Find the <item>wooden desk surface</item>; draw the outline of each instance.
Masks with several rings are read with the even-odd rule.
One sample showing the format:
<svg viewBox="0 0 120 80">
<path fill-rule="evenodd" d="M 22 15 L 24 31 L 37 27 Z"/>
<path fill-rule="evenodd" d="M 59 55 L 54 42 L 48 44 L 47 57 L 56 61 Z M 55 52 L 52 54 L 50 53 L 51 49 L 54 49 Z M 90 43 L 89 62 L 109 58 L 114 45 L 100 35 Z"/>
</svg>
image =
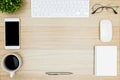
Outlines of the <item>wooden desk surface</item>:
<svg viewBox="0 0 120 80">
<path fill-rule="evenodd" d="M 91 15 L 91 13 L 89 18 L 41 18 L 32 18 L 31 15 L 30 0 L 24 0 L 24 6 L 19 11 L 14 14 L 4 14 L 0 13 L 0 62 L 1 64 L 1 59 L 4 55 L 9 53 L 10 52 L 16 52 L 21 56 L 23 60 L 23 64 L 21 68 L 17 73 L 15 77 L 12 79 L 9 78 L 9 74 L 2 70 L 1 65 L 0 68 L 0 80 L 120 80 L 120 55 L 119 51 L 120 45 L 120 7 L 118 10 L 118 15 L 113 14 L 108 12 L 104 10 L 102 13 L 93 15 Z M 95 77 L 94 74 L 94 46 L 96 45 L 116 45 L 118 48 L 118 76 L 116 77 Z M 19 50 L 5 50 L 4 47 L 4 18 L 6 17 L 19 17 L 21 20 L 21 49 Z M 102 43 L 99 39 L 99 23 L 101 19 L 110 19 L 113 23 L 113 39 L 111 42 L 107 43 Z M 90 9 L 93 4 L 99 3 L 104 5 L 113 4 L 120 5 L 120 0 L 90 0 Z M 73 74 L 74 75 L 58 76 L 49 76 L 44 73 L 47 72 L 72 72 Z"/>
</svg>

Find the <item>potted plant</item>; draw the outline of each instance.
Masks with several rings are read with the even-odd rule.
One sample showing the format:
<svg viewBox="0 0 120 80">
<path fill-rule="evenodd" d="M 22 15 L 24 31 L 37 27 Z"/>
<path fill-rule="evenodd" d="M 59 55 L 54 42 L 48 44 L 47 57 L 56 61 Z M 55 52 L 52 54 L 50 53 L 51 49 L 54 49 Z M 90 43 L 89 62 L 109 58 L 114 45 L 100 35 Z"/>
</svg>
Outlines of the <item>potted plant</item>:
<svg viewBox="0 0 120 80">
<path fill-rule="evenodd" d="M 0 0 L 0 11 L 4 13 L 11 13 L 15 12 L 22 6 L 23 0 Z"/>
</svg>

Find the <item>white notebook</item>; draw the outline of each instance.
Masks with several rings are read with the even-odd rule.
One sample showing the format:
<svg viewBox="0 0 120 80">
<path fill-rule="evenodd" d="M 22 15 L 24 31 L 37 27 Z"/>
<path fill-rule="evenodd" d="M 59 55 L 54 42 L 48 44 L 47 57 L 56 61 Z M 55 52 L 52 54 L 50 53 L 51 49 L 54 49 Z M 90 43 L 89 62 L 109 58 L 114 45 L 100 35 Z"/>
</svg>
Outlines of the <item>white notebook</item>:
<svg viewBox="0 0 120 80">
<path fill-rule="evenodd" d="M 95 76 L 117 76 L 117 46 L 95 46 Z"/>
</svg>

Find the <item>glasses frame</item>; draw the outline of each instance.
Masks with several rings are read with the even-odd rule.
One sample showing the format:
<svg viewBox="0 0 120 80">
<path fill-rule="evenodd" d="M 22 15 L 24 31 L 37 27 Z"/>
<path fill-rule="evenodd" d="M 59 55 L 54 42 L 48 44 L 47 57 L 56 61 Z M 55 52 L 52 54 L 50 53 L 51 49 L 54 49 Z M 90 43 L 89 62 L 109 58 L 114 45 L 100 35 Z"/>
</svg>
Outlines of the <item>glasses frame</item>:
<svg viewBox="0 0 120 80">
<path fill-rule="evenodd" d="M 114 13 L 114 14 L 118 14 L 118 12 L 111 6 L 103 6 L 100 4 L 95 4 L 92 8 L 93 11 L 92 14 L 99 13 L 103 11 L 105 7 L 105 9 L 112 9 Z M 93 10 L 96 5 L 100 5 L 102 7 L 99 7 L 94 10 Z M 96 12 L 100 9 L 102 10 L 100 12 Z"/>
</svg>

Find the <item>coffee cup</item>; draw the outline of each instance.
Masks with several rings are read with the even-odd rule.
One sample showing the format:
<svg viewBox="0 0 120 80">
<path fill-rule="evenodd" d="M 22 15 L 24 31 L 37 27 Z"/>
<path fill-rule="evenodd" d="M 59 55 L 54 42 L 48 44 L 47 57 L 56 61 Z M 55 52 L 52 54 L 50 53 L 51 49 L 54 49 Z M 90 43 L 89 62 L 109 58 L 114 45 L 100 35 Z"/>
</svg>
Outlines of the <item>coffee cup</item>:
<svg viewBox="0 0 120 80">
<path fill-rule="evenodd" d="M 4 70 L 9 73 L 11 78 L 13 78 L 17 70 L 18 71 L 19 70 L 22 64 L 21 58 L 18 54 L 12 53 L 6 55 L 2 58 L 2 62 L 1 62 L 3 70 Z"/>
</svg>

